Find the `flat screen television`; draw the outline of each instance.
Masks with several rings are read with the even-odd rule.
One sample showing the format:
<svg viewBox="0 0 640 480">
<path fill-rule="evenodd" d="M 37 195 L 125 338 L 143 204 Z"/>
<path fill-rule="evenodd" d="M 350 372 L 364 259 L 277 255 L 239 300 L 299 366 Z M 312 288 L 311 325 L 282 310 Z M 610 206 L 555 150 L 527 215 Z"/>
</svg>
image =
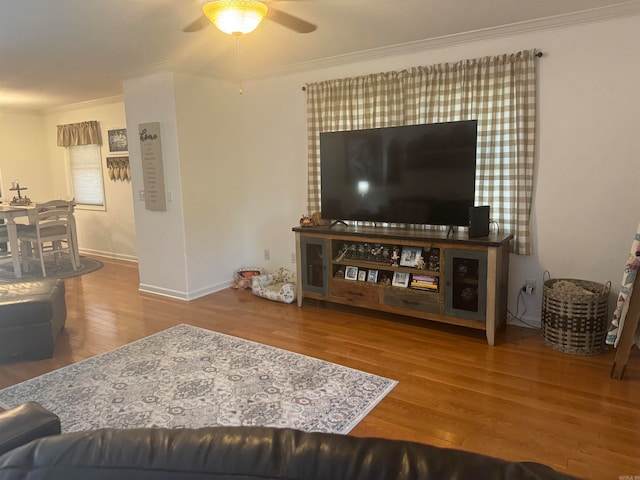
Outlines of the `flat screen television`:
<svg viewBox="0 0 640 480">
<path fill-rule="evenodd" d="M 324 219 L 454 226 L 468 226 L 469 207 L 474 206 L 477 132 L 477 120 L 463 121 L 320 133 L 321 186 L 321 212 Z"/>
</svg>

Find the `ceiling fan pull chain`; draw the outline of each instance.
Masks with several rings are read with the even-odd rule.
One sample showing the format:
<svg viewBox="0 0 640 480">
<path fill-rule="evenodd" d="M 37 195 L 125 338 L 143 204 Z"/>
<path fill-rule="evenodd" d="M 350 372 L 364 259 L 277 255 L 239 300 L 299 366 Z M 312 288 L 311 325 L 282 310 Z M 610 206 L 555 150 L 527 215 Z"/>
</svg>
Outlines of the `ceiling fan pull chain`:
<svg viewBox="0 0 640 480">
<path fill-rule="evenodd" d="M 237 76 L 239 87 L 239 94 L 242 95 L 243 93 L 242 83 L 241 78 L 241 73 L 240 50 L 240 41 L 241 35 L 237 35 L 235 39 L 236 41 L 236 62 Z"/>
</svg>

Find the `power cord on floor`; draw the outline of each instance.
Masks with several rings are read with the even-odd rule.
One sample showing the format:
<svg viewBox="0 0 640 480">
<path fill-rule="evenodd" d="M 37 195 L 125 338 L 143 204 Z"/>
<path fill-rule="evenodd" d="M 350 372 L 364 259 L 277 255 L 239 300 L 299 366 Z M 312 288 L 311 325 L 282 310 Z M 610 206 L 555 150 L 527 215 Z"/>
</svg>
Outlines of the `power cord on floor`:
<svg viewBox="0 0 640 480">
<path fill-rule="evenodd" d="M 516 312 L 514 315 L 511 311 L 507 310 L 509 315 L 518 322 L 531 328 L 539 329 L 539 327 L 526 322 L 522 318 L 527 311 L 527 307 L 524 298 L 522 289 L 519 289 L 517 299 L 516 308 Z M 520 315 L 519 311 L 521 301 L 524 309 Z"/>
</svg>

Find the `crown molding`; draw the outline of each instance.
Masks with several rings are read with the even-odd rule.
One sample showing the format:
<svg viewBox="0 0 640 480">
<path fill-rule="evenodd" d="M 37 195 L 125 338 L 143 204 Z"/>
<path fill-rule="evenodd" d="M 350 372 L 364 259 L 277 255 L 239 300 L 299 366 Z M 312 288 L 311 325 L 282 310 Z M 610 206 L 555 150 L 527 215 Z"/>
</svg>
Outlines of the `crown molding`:
<svg viewBox="0 0 640 480">
<path fill-rule="evenodd" d="M 22 115 L 41 115 L 44 113 L 42 109 L 36 108 L 28 108 L 6 107 L 2 107 L 0 110 L 0 114 L 17 115 L 17 114 Z"/>
<path fill-rule="evenodd" d="M 493 27 L 389 46 L 298 63 L 281 68 L 274 69 L 251 78 L 251 80 L 274 76 L 327 68 L 346 64 L 380 59 L 394 56 L 410 54 L 484 40 L 513 36 L 514 35 L 567 27 L 568 26 L 592 23 L 640 15 L 640 0 L 632 0 L 611 6 L 598 8 L 515 23 L 497 27 Z"/>
<path fill-rule="evenodd" d="M 172 73 L 176 71 L 180 71 L 183 67 L 171 61 L 162 61 L 155 63 L 141 66 L 112 74 L 112 76 L 122 81 L 162 73 Z"/>
<path fill-rule="evenodd" d="M 40 113 L 45 114 L 56 113 L 89 108 L 102 106 L 106 105 L 110 105 L 116 103 L 120 103 L 124 102 L 124 97 L 121 95 L 81 102 L 65 105 L 53 107 L 41 110 Z"/>
<path fill-rule="evenodd" d="M 190 68 L 178 63 L 171 61 L 163 61 L 152 64 L 146 65 L 140 67 L 119 72 L 113 74 L 111 75 L 122 81 L 158 74 L 167 73 L 182 73 L 205 77 L 214 77 L 208 72 L 194 68 Z"/>
<path fill-rule="evenodd" d="M 63 112 L 107 105 L 124 102 L 124 97 L 121 95 L 108 97 L 81 102 L 52 107 L 38 108 L 14 108 L 8 107 L 4 108 L 0 108 L 0 113 L 11 114 L 36 115 L 46 115 L 46 114 Z"/>
</svg>

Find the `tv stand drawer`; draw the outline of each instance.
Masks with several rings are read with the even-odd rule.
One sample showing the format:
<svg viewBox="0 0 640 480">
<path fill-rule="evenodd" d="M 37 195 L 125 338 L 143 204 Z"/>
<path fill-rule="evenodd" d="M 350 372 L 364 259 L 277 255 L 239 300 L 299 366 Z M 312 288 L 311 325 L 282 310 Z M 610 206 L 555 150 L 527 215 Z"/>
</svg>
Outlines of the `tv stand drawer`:
<svg viewBox="0 0 640 480">
<path fill-rule="evenodd" d="M 379 288 L 375 285 L 368 285 L 362 282 L 359 282 L 347 280 L 336 280 L 332 282 L 331 294 L 353 304 L 380 304 L 379 293 Z"/>
<path fill-rule="evenodd" d="M 383 304 L 392 307 L 404 308 L 427 313 L 432 313 L 441 314 L 441 309 L 440 294 L 433 292 L 414 292 L 407 290 L 403 290 L 392 288 L 385 288 L 383 295 Z"/>
</svg>

